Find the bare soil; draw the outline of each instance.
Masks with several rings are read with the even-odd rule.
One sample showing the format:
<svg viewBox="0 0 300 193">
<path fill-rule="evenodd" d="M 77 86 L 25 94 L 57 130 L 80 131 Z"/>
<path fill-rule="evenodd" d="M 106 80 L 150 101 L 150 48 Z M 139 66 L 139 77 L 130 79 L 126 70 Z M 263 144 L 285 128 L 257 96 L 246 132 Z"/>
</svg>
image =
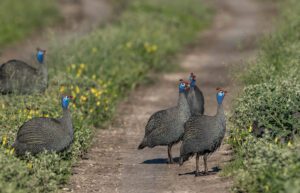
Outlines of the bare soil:
<svg viewBox="0 0 300 193">
<path fill-rule="evenodd" d="M 274 14 L 274 7 L 269 3 L 252 0 L 215 0 L 211 2 L 215 7 L 217 14 L 210 29 L 201 34 L 194 47 L 182 55 L 180 64 L 183 70 L 177 73 L 168 73 L 156 75 L 154 84 L 150 86 L 140 86 L 124 101 L 119 105 L 116 118 L 108 128 L 97 132 L 92 146 L 86 156 L 74 168 L 70 183 L 64 190 L 81 193 L 90 192 L 155 193 L 161 192 L 165 193 L 172 192 L 201 192 L 220 193 L 229 192 L 232 182 L 230 178 L 219 177 L 218 169 L 223 167 L 231 158 L 231 151 L 229 145 L 224 145 L 208 159 L 209 170 L 217 172 L 213 175 L 194 177 L 193 172 L 195 168 L 195 158 L 191 159 L 182 166 L 166 164 L 167 152 L 167 147 L 156 147 L 152 149 L 137 150 L 137 146 L 143 138 L 145 125 L 151 114 L 159 110 L 176 105 L 178 96 L 177 86 L 179 78 L 187 78 L 190 72 L 194 72 L 197 76 L 197 83 L 205 95 L 205 114 L 213 115 L 216 111 L 215 87 L 222 87 L 229 91 L 224 103 L 226 112 L 230 112 L 230 106 L 240 87 L 232 80 L 231 70 L 235 66 L 240 65 L 252 58 L 256 55 L 258 39 L 272 28 L 271 24 Z M 173 155 L 178 157 L 180 144 L 173 147 Z"/>
</svg>

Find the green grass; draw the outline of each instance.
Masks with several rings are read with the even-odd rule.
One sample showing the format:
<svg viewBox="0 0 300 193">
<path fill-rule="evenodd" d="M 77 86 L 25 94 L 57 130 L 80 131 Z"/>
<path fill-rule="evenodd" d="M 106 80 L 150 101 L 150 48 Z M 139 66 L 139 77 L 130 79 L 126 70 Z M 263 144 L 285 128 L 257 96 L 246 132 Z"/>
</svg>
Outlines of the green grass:
<svg viewBox="0 0 300 193">
<path fill-rule="evenodd" d="M 300 173 L 299 156 L 299 144 L 300 120 L 296 115 L 300 110 L 300 78 L 299 74 L 300 70 L 300 32 L 300 1 L 296 0 L 288 0 L 280 3 L 280 19 L 278 23 L 277 30 L 262 41 L 261 51 L 257 60 L 249 65 L 245 71 L 240 76 L 245 85 L 243 92 L 237 99 L 233 107 L 233 113 L 230 119 L 235 129 L 231 130 L 229 142 L 234 147 L 235 153 L 235 159 L 225 170 L 224 174 L 233 176 L 235 183 L 234 188 L 234 192 L 247 192 L 251 193 L 262 192 L 300 192 L 299 173 Z M 259 125 L 265 128 L 267 134 L 262 138 L 253 137 L 252 124 L 256 120 Z"/>
<path fill-rule="evenodd" d="M 142 81 L 150 70 L 155 71 L 176 68 L 175 54 L 197 37 L 199 31 L 208 25 L 211 17 L 211 12 L 198 0 L 175 0 L 171 2 L 167 0 L 132 0 L 124 12 L 117 21 L 82 38 L 74 40 L 67 45 L 60 45 L 54 42 L 47 59 L 50 75 L 49 87 L 45 94 L 37 94 L 29 96 L 19 96 L 9 95 L 0 97 L 0 136 L 2 136 L 2 148 L 0 148 L 0 189 L 4 192 L 48 192 L 55 191 L 59 185 L 66 182 L 70 174 L 71 166 L 77 159 L 89 146 L 96 127 L 101 127 L 112 118 L 117 103 L 138 84 Z M 41 154 L 37 157 L 29 156 L 22 160 L 12 155 L 9 145 L 13 143 L 17 130 L 26 120 L 36 116 L 44 116 L 57 117 L 61 115 L 60 98 L 62 93 L 71 94 L 75 97 L 71 105 L 71 109 L 75 131 L 74 142 L 70 149 L 61 154 L 49 153 Z"/>
<path fill-rule="evenodd" d="M 59 19 L 59 13 L 57 5 L 57 1 L 28 0 L 17 1 L 19 0 L 1 0 L 0 3 L 0 45 L 3 46 L 17 41 L 25 37 L 36 29 L 52 24 Z"/>
</svg>

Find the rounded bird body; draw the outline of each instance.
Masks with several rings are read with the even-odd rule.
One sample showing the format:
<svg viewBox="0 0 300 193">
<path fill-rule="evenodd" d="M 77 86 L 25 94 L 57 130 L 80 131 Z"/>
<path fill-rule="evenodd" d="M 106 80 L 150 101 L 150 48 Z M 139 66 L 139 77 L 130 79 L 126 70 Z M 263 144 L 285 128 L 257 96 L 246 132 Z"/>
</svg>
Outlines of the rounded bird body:
<svg viewBox="0 0 300 193">
<path fill-rule="evenodd" d="M 23 155 L 27 152 L 30 152 L 32 154 L 36 154 L 41 152 L 45 150 L 59 152 L 65 149 L 72 143 L 73 139 L 73 128 L 71 119 L 71 115 L 67 104 L 63 108 L 63 116 L 57 119 L 53 118 L 34 118 L 26 122 L 20 127 L 14 144 L 13 145 L 16 151 L 16 155 Z M 69 97 L 64 97 L 62 103 L 68 104 Z"/>
<path fill-rule="evenodd" d="M 41 92 L 45 91 L 46 87 L 47 87 L 48 75 L 47 69 L 44 63 L 44 55 L 45 51 L 39 49 L 37 55 L 37 60 L 40 63 L 38 68 L 35 68 L 29 65 L 22 61 L 18 60 L 10 60 L 0 66 L 0 92 L 4 94 L 10 93 L 27 94 L 34 92 Z"/>
<path fill-rule="evenodd" d="M 190 111 L 188 103 L 186 97 L 187 83 L 180 83 L 179 88 L 179 95 L 178 106 L 174 107 L 164 110 L 159 111 L 153 114 L 150 118 L 145 128 L 145 134 L 144 138 L 138 148 L 139 149 L 143 149 L 144 147 L 148 147 L 152 148 L 156 146 L 168 146 L 168 151 L 169 163 L 173 163 L 173 161 L 171 153 L 171 149 L 173 145 L 180 141 L 184 131 L 184 124 L 190 116 Z"/>
<path fill-rule="evenodd" d="M 196 160 L 196 175 L 199 174 L 199 168 L 198 164 L 199 156 L 204 156 L 205 172 L 206 173 L 208 172 L 207 167 L 207 156 L 217 150 L 220 146 L 225 135 L 226 127 L 226 120 L 223 108 L 222 103 L 225 93 L 222 89 L 217 93 L 217 97 L 218 105 L 217 112 L 215 116 L 209 116 L 197 114 L 196 115 L 192 115 L 189 119 L 185 124 L 185 129 L 180 150 L 180 165 L 190 157 L 195 154 L 197 155 Z"/>
</svg>

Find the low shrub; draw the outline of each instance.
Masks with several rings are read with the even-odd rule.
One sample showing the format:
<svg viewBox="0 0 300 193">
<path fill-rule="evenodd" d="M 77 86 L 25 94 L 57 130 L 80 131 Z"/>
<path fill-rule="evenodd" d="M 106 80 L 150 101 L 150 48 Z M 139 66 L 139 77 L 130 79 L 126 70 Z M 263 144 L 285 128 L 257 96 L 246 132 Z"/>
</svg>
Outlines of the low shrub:
<svg viewBox="0 0 300 193">
<path fill-rule="evenodd" d="M 229 143 L 233 146 L 235 154 L 233 162 L 227 166 L 224 173 L 233 176 L 235 183 L 233 189 L 234 192 L 247 192 L 251 193 L 264 192 L 300 192 L 299 173 L 300 173 L 299 156 L 299 139 L 300 120 L 299 116 L 300 110 L 300 78 L 299 74 L 300 70 L 300 36 L 299 32 L 300 28 L 300 1 L 294 0 L 288 0 L 280 3 L 280 20 L 276 32 L 269 35 L 262 42 L 261 50 L 257 60 L 249 65 L 246 70 L 242 73 L 241 78 L 245 85 L 245 87 L 233 106 L 233 111 L 230 119 L 234 129 L 230 130 Z M 254 135 L 255 130 L 263 130 L 263 135 Z"/>
</svg>

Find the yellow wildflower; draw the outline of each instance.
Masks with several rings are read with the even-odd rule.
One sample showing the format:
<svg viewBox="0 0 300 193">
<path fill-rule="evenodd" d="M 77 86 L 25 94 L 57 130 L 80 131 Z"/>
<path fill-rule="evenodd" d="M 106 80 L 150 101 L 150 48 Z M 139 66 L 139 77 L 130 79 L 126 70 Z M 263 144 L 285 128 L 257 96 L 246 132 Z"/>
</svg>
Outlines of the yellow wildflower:
<svg viewBox="0 0 300 193">
<path fill-rule="evenodd" d="M 30 108 L 29 115 L 33 115 L 34 114 L 34 110 L 31 110 Z"/>
<path fill-rule="evenodd" d="M 49 117 L 49 115 L 47 114 L 45 114 L 44 117 Z"/>
<path fill-rule="evenodd" d="M 76 94 L 79 94 L 80 93 L 80 89 L 77 85 L 75 89 Z"/>
<path fill-rule="evenodd" d="M 95 53 L 99 50 L 95 47 L 93 48 L 92 49 L 92 53 Z"/>
<path fill-rule="evenodd" d="M 81 65 L 80 63 L 80 68 L 83 69 L 87 66 L 86 65 L 82 63 Z"/>
<path fill-rule="evenodd" d="M 253 130 L 252 126 L 250 125 L 249 129 L 248 130 L 250 134 Z"/>
<path fill-rule="evenodd" d="M 78 69 L 76 76 L 76 77 L 80 77 L 82 73 L 82 69 Z"/>
<path fill-rule="evenodd" d="M 108 107 L 105 107 L 104 110 L 107 111 L 108 111 Z"/>
<path fill-rule="evenodd" d="M 65 87 L 63 86 L 61 86 L 60 89 L 60 93 L 63 93 L 65 91 Z"/>
<path fill-rule="evenodd" d="M 83 102 L 85 102 L 87 99 L 87 97 L 83 95 L 80 97 L 80 101 Z"/>
<path fill-rule="evenodd" d="M 97 97 L 100 97 L 102 95 L 102 91 L 101 90 L 95 93 L 96 98 Z"/>
<path fill-rule="evenodd" d="M 74 69 L 76 68 L 76 65 L 75 64 L 71 64 L 71 68 Z"/>
<path fill-rule="evenodd" d="M 76 98 L 76 94 L 75 91 L 72 91 L 71 93 L 74 100 Z"/>
<path fill-rule="evenodd" d="M 96 74 L 92 75 L 92 79 L 95 80 L 96 79 L 96 75 L 94 75 Z"/>
<path fill-rule="evenodd" d="M 289 146 L 287 147 L 291 147 L 292 145 L 291 141 L 289 141 L 287 145 Z"/>
<path fill-rule="evenodd" d="M 94 94 L 98 91 L 94 88 L 92 88 L 90 89 L 92 94 Z"/>
<path fill-rule="evenodd" d="M 72 106 L 75 110 L 76 107 L 76 104 L 74 103 L 73 102 Z"/>
<path fill-rule="evenodd" d="M 7 136 L 5 134 L 2 138 L 2 145 L 6 145 L 7 143 Z"/>
<path fill-rule="evenodd" d="M 27 119 L 32 119 L 32 117 L 33 116 L 29 115 L 28 114 Z"/>
<path fill-rule="evenodd" d="M 71 93 L 74 99 L 76 98 L 76 94 L 73 90 Z"/>
<path fill-rule="evenodd" d="M 11 155 L 13 155 L 15 150 L 16 149 L 12 148 L 9 153 Z"/>
<path fill-rule="evenodd" d="M 157 45 L 152 45 L 151 47 L 151 51 L 154 52 L 158 51 L 157 50 Z"/>
<path fill-rule="evenodd" d="M 278 138 L 276 136 L 274 141 L 275 141 L 276 144 L 278 142 Z"/>
<path fill-rule="evenodd" d="M 33 166 L 32 162 L 28 162 L 30 163 L 27 163 L 27 167 L 28 169 L 32 169 L 33 167 Z"/>
<path fill-rule="evenodd" d="M 90 109 L 89 112 L 91 113 L 95 110 L 92 109 Z"/>
<path fill-rule="evenodd" d="M 99 105 L 101 104 L 99 100 L 96 104 L 97 106 L 101 106 Z"/>
</svg>

